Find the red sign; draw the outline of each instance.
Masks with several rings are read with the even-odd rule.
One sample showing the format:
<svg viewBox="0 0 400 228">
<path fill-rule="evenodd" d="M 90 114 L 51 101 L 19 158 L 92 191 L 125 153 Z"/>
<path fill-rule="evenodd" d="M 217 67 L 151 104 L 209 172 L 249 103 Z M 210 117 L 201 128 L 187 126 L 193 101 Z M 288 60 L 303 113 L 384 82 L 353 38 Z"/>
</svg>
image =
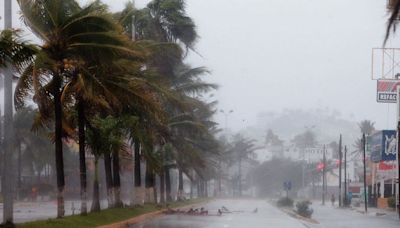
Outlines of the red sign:
<svg viewBox="0 0 400 228">
<path fill-rule="evenodd" d="M 397 86 L 400 85 L 400 81 L 396 80 L 378 80 L 377 83 L 377 102 L 384 103 L 396 103 L 397 101 Z"/>
<path fill-rule="evenodd" d="M 395 164 L 394 166 L 393 162 L 389 162 L 381 161 L 379 164 L 379 170 L 385 171 L 390 170 L 396 169 L 395 168 Z"/>
</svg>

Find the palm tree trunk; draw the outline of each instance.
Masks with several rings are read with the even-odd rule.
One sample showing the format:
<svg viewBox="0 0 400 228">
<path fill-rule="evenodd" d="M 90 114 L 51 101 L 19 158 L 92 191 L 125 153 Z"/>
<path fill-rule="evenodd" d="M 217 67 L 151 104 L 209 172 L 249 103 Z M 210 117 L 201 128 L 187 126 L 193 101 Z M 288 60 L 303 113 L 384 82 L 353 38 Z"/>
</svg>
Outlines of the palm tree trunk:
<svg viewBox="0 0 400 228">
<path fill-rule="evenodd" d="M 154 203 L 157 204 L 158 202 L 158 194 L 156 180 L 156 176 L 154 172 L 153 173 L 153 178 L 154 182 L 153 193 Z"/>
<path fill-rule="evenodd" d="M 81 208 L 81 215 L 86 215 L 87 213 L 87 176 L 85 152 L 85 121 L 84 110 L 85 106 L 84 102 L 82 98 L 78 98 L 78 105 L 77 109 L 78 113 L 78 120 L 79 142 L 79 153 L 80 175 L 80 184 L 81 190 L 80 188 Z"/>
<path fill-rule="evenodd" d="M 100 211 L 100 196 L 99 185 L 98 168 L 98 156 L 95 156 L 95 164 L 93 188 L 93 196 L 91 208 L 91 212 L 96 212 Z"/>
<path fill-rule="evenodd" d="M 166 194 L 166 198 L 167 202 L 171 202 L 172 201 L 171 190 L 171 179 L 170 175 L 169 168 L 168 166 L 165 166 L 165 180 Z"/>
<path fill-rule="evenodd" d="M 200 180 L 197 176 L 196 182 L 197 192 L 197 198 L 201 198 L 201 187 Z"/>
<path fill-rule="evenodd" d="M 204 197 L 208 198 L 208 181 L 206 181 L 208 180 L 204 181 Z"/>
<path fill-rule="evenodd" d="M 54 94 L 55 128 L 55 158 L 56 162 L 57 182 L 57 217 L 59 218 L 63 217 L 65 213 L 64 202 L 64 189 L 65 185 L 64 174 L 63 153 L 62 136 L 62 115 L 61 92 L 60 90 L 61 86 L 61 80 L 60 75 L 54 74 L 54 89 L 53 96 Z"/>
<path fill-rule="evenodd" d="M 106 153 L 108 154 L 104 154 L 104 163 L 106 182 L 106 187 L 107 195 L 108 207 L 110 208 L 114 207 L 113 194 L 113 182 L 111 162 L 111 157 L 110 153 Z"/>
<path fill-rule="evenodd" d="M 141 182 L 141 171 L 140 152 L 140 144 L 138 139 L 135 139 L 134 146 L 134 169 L 135 195 L 135 204 L 138 205 L 142 205 L 143 203 L 142 183 Z"/>
<path fill-rule="evenodd" d="M 115 200 L 114 205 L 116 207 L 122 207 L 123 205 L 121 198 L 121 190 L 120 171 L 120 165 L 119 156 L 118 152 L 114 151 L 113 154 L 113 177 L 114 197 Z"/>
<path fill-rule="evenodd" d="M 193 199 L 193 195 L 194 187 L 193 178 L 192 180 L 193 176 L 192 175 L 192 178 L 190 180 L 190 199 Z"/>
<path fill-rule="evenodd" d="M 160 175 L 160 204 L 164 204 L 165 202 L 165 181 L 164 170 L 161 170 L 159 177 Z"/>
<path fill-rule="evenodd" d="M 241 160 L 243 159 L 239 158 L 239 177 L 238 177 L 239 197 L 243 196 L 242 195 L 242 162 Z"/>
<path fill-rule="evenodd" d="M 17 197 L 18 201 L 20 197 L 21 185 L 21 168 L 22 170 L 21 161 L 22 163 L 21 159 L 22 153 L 21 142 L 18 142 L 17 145 L 18 149 L 17 166 L 18 166 L 17 169 Z"/>
<path fill-rule="evenodd" d="M 145 202 L 148 203 L 153 203 L 154 201 L 154 186 L 155 184 L 153 171 L 149 163 L 146 163 L 145 183 L 146 193 Z"/>
<path fill-rule="evenodd" d="M 179 174 L 178 180 L 179 184 L 178 182 L 178 200 L 180 201 L 184 199 L 183 192 L 183 173 L 181 169 L 178 169 L 178 176 Z"/>
</svg>

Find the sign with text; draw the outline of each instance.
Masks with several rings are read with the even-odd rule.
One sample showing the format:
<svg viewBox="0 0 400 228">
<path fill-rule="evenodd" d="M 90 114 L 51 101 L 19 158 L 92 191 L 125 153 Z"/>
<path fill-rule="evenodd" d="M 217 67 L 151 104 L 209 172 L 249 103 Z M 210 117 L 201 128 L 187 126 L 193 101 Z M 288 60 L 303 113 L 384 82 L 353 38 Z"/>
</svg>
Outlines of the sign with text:
<svg viewBox="0 0 400 228">
<path fill-rule="evenodd" d="M 400 85 L 400 81 L 398 80 L 378 80 L 377 83 L 377 102 L 382 103 L 396 103 L 397 101 L 397 86 Z"/>
</svg>

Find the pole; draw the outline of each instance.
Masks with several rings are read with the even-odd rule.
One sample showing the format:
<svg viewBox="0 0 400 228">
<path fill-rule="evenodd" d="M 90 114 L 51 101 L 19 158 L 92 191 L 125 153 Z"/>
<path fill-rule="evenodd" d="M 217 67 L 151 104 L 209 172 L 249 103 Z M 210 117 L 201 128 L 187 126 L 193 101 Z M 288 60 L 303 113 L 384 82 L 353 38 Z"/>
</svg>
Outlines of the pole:
<svg viewBox="0 0 400 228">
<path fill-rule="evenodd" d="M 398 121 L 397 134 L 397 169 L 398 167 L 397 174 L 397 179 L 398 187 L 396 192 L 398 193 L 400 189 L 400 183 L 399 179 L 400 169 L 400 161 L 399 157 L 400 147 L 400 121 Z M 397 208 L 399 216 L 400 219 L 400 209 L 398 208 L 400 204 L 400 197 L 396 194 L 398 202 L 397 204 Z M 399 92 L 399 88 L 398 86 L 398 90 Z"/>
<path fill-rule="evenodd" d="M 13 172 L 13 138 L 14 137 L 13 132 L 13 90 L 12 83 L 13 71 L 12 66 L 7 62 L 3 72 L 4 78 L 4 132 L 7 134 L 4 134 L 4 146 L 3 144 L 4 152 L 4 159 L 3 174 L 4 176 L 2 184 L 2 190 L 4 202 L 3 211 L 3 223 L 13 223 L 13 187 L 14 183 Z M 12 28 L 12 4 L 11 0 L 4 0 L 4 28 L 8 29 Z"/>
<path fill-rule="evenodd" d="M 344 205 L 347 206 L 347 178 L 347 146 L 345 146 L 344 151 Z"/>
<path fill-rule="evenodd" d="M 367 193 L 366 176 L 366 138 L 364 133 L 363 136 L 363 140 L 362 138 L 363 148 L 363 177 L 364 193 L 364 202 L 365 212 L 367 212 Z"/>
<path fill-rule="evenodd" d="M 398 85 L 397 88 L 397 123 L 398 121 L 397 130 L 397 151 L 396 155 L 397 163 L 397 171 L 396 180 L 398 185 L 396 190 L 395 193 L 395 197 L 397 202 L 396 209 L 398 211 L 399 219 L 400 217 L 400 198 L 399 194 L 400 190 L 400 161 L 399 157 L 400 149 L 400 85 Z"/>
<path fill-rule="evenodd" d="M 326 191 L 325 190 L 326 174 L 326 161 L 325 150 L 325 146 L 324 144 L 323 153 L 323 173 L 322 190 L 322 205 L 325 205 L 325 195 Z"/>
<path fill-rule="evenodd" d="M 339 207 L 343 206 L 342 205 L 342 180 L 341 182 L 342 174 L 342 136 L 340 133 L 339 146 L 339 195 L 338 193 Z"/>
</svg>

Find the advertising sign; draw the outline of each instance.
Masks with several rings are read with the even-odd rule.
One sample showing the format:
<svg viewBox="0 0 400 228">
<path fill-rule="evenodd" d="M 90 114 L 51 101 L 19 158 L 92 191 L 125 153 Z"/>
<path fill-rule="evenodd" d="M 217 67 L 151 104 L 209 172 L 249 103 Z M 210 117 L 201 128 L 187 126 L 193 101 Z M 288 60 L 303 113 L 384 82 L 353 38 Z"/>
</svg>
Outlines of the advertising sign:
<svg viewBox="0 0 400 228">
<path fill-rule="evenodd" d="M 371 161 L 377 163 L 381 161 L 392 161 L 396 160 L 397 147 L 396 136 L 396 131 L 392 130 L 383 130 L 375 133 L 369 137 L 369 145 L 371 153 Z"/>
<path fill-rule="evenodd" d="M 397 131 L 391 130 L 383 130 L 382 133 L 382 137 L 383 143 L 382 147 L 383 147 L 381 160 L 384 161 L 392 161 L 396 160 L 397 147 L 396 132 Z"/>
<path fill-rule="evenodd" d="M 397 85 L 400 85 L 400 81 L 396 80 L 378 80 L 377 83 L 377 102 L 382 103 L 396 103 L 397 101 Z"/>
<path fill-rule="evenodd" d="M 377 132 L 369 137 L 369 147 L 371 152 L 370 156 L 370 160 L 373 162 L 377 163 L 381 161 L 382 143 L 382 134 L 381 132 Z"/>
</svg>

